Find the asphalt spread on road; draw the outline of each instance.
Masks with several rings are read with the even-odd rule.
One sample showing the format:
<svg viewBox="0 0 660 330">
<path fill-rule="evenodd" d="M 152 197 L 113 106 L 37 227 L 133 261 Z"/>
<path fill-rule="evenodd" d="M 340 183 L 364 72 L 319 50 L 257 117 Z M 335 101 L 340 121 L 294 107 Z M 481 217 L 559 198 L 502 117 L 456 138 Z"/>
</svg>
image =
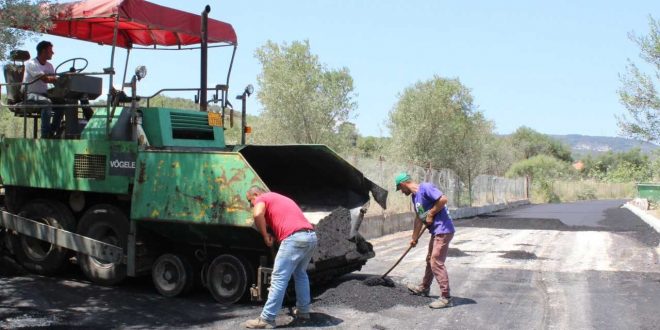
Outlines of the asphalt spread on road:
<svg viewBox="0 0 660 330">
<path fill-rule="evenodd" d="M 364 312 L 376 312 L 390 308 L 397 305 L 410 306 L 425 306 L 432 302 L 433 298 L 413 295 L 406 288 L 399 284 L 393 287 L 383 286 L 369 286 L 364 283 L 363 279 L 357 278 L 334 284 L 337 286 L 328 288 L 314 299 L 312 306 L 330 306 L 343 305 Z"/>
</svg>

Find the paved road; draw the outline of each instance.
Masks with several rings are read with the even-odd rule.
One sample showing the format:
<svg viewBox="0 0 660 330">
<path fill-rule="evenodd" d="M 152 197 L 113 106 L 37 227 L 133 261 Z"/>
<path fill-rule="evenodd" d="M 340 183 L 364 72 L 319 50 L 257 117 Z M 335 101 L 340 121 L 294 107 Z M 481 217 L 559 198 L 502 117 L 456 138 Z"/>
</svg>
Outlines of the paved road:
<svg viewBox="0 0 660 330">
<path fill-rule="evenodd" d="M 657 329 L 660 322 L 660 292 L 659 235 L 627 210 L 619 208 L 623 201 L 598 201 L 553 205 L 535 205 L 475 218 L 455 221 L 458 226 L 447 263 L 456 306 L 441 310 L 431 310 L 422 304 L 393 305 L 388 303 L 400 293 L 379 287 L 371 291 L 382 295 L 372 298 L 370 305 L 357 298 L 329 304 L 323 298 L 356 280 L 382 273 L 390 267 L 407 246 L 411 232 L 398 233 L 373 240 L 377 255 L 361 272 L 348 276 L 329 289 L 317 289 L 312 322 L 298 324 L 282 313 L 277 322 L 290 328 L 437 329 L 441 328 L 464 329 Z M 118 288 L 98 287 L 85 281 L 76 273 L 58 279 L 22 274 L 5 261 L 0 263 L 0 328 L 49 326 L 67 328 L 83 327 L 122 328 L 206 328 L 229 329 L 238 328 L 244 319 L 258 315 L 261 306 L 247 304 L 230 307 L 217 306 L 205 291 L 181 299 L 167 299 L 157 295 L 147 279 L 133 280 Z M 420 279 L 426 253 L 424 247 L 428 239 L 427 235 L 391 274 L 398 283 L 416 282 Z M 434 283 L 432 295 L 439 294 Z"/>
</svg>

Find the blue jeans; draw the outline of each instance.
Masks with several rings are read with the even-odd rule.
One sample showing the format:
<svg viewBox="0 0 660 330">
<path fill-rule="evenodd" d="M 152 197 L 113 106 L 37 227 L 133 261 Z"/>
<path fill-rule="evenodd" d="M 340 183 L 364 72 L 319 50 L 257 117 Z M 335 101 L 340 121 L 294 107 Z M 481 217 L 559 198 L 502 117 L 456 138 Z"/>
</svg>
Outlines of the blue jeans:
<svg viewBox="0 0 660 330">
<path fill-rule="evenodd" d="M 279 250 L 275 258 L 271 281 L 270 289 L 267 300 L 261 314 L 261 318 L 270 321 L 275 320 L 277 314 L 281 308 L 289 280 L 293 276 L 295 284 L 296 298 L 296 305 L 300 312 L 309 313 L 311 300 L 309 281 L 306 270 L 317 245 L 317 235 L 313 232 L 297 232 L 284 239 L 280 245 Z"/>
<path fill-rule="evenodd" d="M 35 93 L 29 93 L 27 97 L 28 103 L 35 104 L 40 104 L 45 106 L 41 110 L 41 137 L 46 138 L 52 135 L 53 133 L 58 131 L 60 126 L 63 115 L 63 110 L 60 108 L 52 108 L 53 102 L 49 98 L 43 95 Z M 52 114 L 52 124 L 51 121 L 51 112 Z"/>
</svg>

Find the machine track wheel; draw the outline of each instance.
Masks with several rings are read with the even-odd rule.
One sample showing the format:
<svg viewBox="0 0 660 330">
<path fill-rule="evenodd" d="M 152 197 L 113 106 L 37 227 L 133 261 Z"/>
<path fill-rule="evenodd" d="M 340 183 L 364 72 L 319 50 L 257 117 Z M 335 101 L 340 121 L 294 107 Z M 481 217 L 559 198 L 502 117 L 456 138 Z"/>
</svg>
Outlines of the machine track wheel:
<svg viewBox="0 0 660 330">
<path fill-rule="evenodd" d="M 12 245 L 16 258 L 22 266 L 31 271 L 45 275 L 49 275 L 57 273 L 63 270 L 68 264 L 68 250 L 38 239 L 19 234 L 17 235 L 12 235 Z M 42 199 L 37 199 L 28 202 L 22 207 L 18 215 L 60 229 L 71 231 L 75 230 L 75 218 L 65 205 L 57 201 Z"/>
<path fill-rule="evenodd" d="M 92 207 L 84 213 L 78 226 L 77 233 L 100 241 L 122 247 L 126 253 L 129 228 L 129 224 L 128 220 L 122 211 L 115 206 L 103 204 L 99 204 Z M 113 285 L 122 281 L 127 276 L 126 264 L 122 263 L 106 262 L 85 254 L 79 253 L 77 255 L 78 262 L 81 269 L 88 279 L 96 283 L 103 285 Z"/>
<path fill-rule="evenodd" d="M 218 256 L 212 261 L 207 270 L 206 277 L 206 281 L 207 287 L 216 301 L 222 304 L 229 305 L 237 302 L 248 292 L 251 282 L 252 270 L 244 258 L 235 256 L 230 254 L 224 254 Z"/>
<path fill-rule="evenodd" d="M 167 253 L 160 256 L 154 263 L 152 270 L 152 280 L 158 292 L 162 295 L 168 297 L 174 297 L 187 294 L 191 291 L 194 285 L 194 270 L 188 258 L 184 255 Z"/>
</svg>

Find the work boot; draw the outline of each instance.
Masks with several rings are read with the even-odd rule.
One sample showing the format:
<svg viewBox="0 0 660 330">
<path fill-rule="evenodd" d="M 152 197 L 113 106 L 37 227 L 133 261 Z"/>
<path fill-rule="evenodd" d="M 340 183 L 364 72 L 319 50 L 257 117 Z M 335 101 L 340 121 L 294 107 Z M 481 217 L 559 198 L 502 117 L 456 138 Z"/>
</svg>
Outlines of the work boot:
<svg viewBox="0 0 660 330">
<path fill-rule="evenodd" d="M 426 298 L 429 294 L 430 288 L 425 289 L 420 285 L 418 285 L 408 284 L 407 287 L 410 292 L 414 295 L 425 296 Z"/>
<path fill-rule="evenodd" d="M 438 309 L 442 308 L 451 307 L 452 305 L 452 301 L 451 297 L 441 297 L 429 304 L 429 307 L 433 309 Z"/>
<path fill-rule="evenodd" d="M 272 329 L 276 327 L 276 324 L 274 320 L 273 321 L 269 321 L 261 318 L 260 316 L 256 319 L 249 320 L 244 323 L 245 328 L 256 329 Z"/>
<path fill-rule="evenodd" d="M 298 308 L 294 308 L 293 311 L 293 315 L 296 319 L 305 320 L 309 320 L 310 318 L 310 313 L 308 312 L 301 312 Z"/>
</svg>

